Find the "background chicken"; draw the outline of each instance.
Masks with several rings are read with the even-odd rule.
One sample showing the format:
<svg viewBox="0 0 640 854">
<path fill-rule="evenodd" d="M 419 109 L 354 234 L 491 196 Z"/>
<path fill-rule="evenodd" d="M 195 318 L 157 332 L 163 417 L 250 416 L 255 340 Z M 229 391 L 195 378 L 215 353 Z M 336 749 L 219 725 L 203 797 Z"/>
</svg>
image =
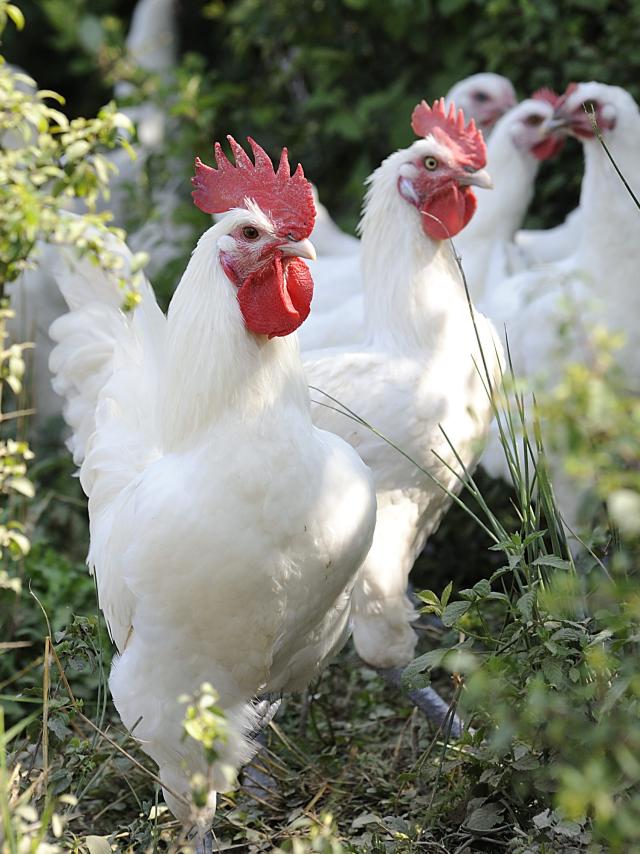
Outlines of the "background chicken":
<svg viewBox="0 0 640 854">
<path fill-rule="evenodd" d="M 59 250 L 56 246 L 40 243 L 33 259 L 35 267 L 26 271 L 11 287 L 11 303 L 16 316 L 12 326 L 12 335 L 15 340 L 31 340 L 36 345 L 31 357 L 30 371 L 31 375 L 30 394 L 36 409 L 34 425 L 39 430 L 61 414 L 62 401 L 52 388 L 48 362 L 52 346 L 48 329 L 54 320 L 66 311 L 66 304 L 54 282 L 53 270 L 58 260 Z M 99 210 L 111 212 L 114 225 L 125 228 L 129 218 L 131 198 L 144 171 L 148 159 L 160 150 L 166 141 L 168 117 L 163 109 L 150 102 L 122 108 L 136 127 L 135 159 L 123 148 L 109 152 L 107 156 L 115 172 L 110 185 L 109 199 L 100 199 Z M 140 72 L 165 74 L 175 65 L 177 49 L 174 16 L 176 0 L 139 0 L 134 10 L 126 44 L 127 55 L 132 67 Z M 129 246 L 136 252 L 148 252 L 150 260 L 146 271 L 152 276 L 180 252 L 179 248 L 186 237 L 186 230 L 172 222 L 172 215 L 179 200 L 174 180 L 168 186 L 154 190 L 153 201 L 158 206 L 159 214 L 131 233 L 128 240 Z M 132 84 L 121 82 L 115 88 L 116 97 L 125 99 L 132 93 Z"/>
<path fill-rule="evenodd" d="M 417 637 L 411 626 L 415 614 L 407 595 L 408 576 L 416 558 L 451 502 L 443 488 L 459 493 L 461 468 L 452 451 L 453 447 L 468 470 L 476 465 L 491 416 L 491 401 L 476 365 L 481 365 L 474 321 L 489 367 L 489 382 L 497 381 L 499 367 L 494 330 L 482 315 L 472 314 L 448 237 L 456 235 L 472 218 L 477 203 L 470 186 L 488 187 L 485 145 L 472 120 L 465 128 L 462 112 L 445 112 L 442 100 L 430 108 L 423 102 L 415 108 L 412 125 L 420 140 L 388 157 L 370 178 L 361 225 L 366 336 L 363 344 L 305 354 L 305 369 L 314 392 L 314 423 L 339 433 L 354 446 L 373 471 L 378 501 L 377 524 L 373 544 L 359 575 L 354 597 L 354 640 L 359 654 L 393 681 L 412 657 Z M 336 410 L 342 403 L 410 456 L 408 460 L 365 425 Z M 428 697 L 415 694 L 413 698 L 428 710 Z"/>
<path fill-rule="evenodd" d="M 112 670 L 109 687 L 123 721 L 158 765 L 167 801 L 176 815 L 186 820 L 190 810 L 175 794 L 188 799 L 190 773 L 207 770 L 201 743 L 182 739 L 180 694 L 192 694 L 205 681 L 215 685 L 231 731 L 213 768 L 213 787 L 229 788 L 227 767 L 236 768 L 256 750 L 250 733 L 260 725 L 252 702 L 256 696 L 303 688 L 347 637 L 351 590 L 357 570 L 370 546 L 375 517 L 375 498 L 368 471 L 347 443 L 312 426 L 306 382 L 293 332 L 308 314 L 313 284 L 308 270 L 298 258 L 314 256 L 308 239 L 315 218 L 311 188 L 300 168 L 291 177 L 285 149 L 277 173 L 263 150 L 251 140 L 256 165 L 231 137 L 235 168 L 216 144 L 217 170 L 196 162 L 194 201 L 203 211 L 231 213 L 201 237 L 164 318 L 147 284 L 140 307 L 131 318 L 119 311 L 117 288 L 84 262 L 60 270 L 57 278 L 70 310 L 51 329 L 57 345 L 50 359 L 74 434 L 72 445 L 89 503 L 91 544 L 88 562 L 96 576 L 100 603 L 119 653 Z"/>
<path fill-rule="evenodd" d="M 528 260 L 513 242 L 516 231 L 521 224 L 533 196 L 535 179 L 541 162 L 555 155 L 561 147 L 563 138 L 550 127 L 557 96 L 549 90 L 543 90 L 514 107 L 497 122 L 487 147 L 487 159 L 493 182 L 492 192 L 481 190 L 478 196 L 478 209 L 472 221 L 455 239 L 455 245 L 461 256 L 468 284 L 475 303 L 483 309 L 487 290 L 505 277 L 519 271 L 527 266 Z"/>
<path fill-rule="evenodd" d="M 356 239 L 342 232 L 333 221 L 325 207 L 318 201 L 318 217 L 313 235 L 314 245 L 319 241 L 316 236 L 319 232 L 321 249 L 313 266 L 314 280 L 316 284 L 314 311 L 312 318 L 302 329 L 300 334 L 301 348 L 306 350 L 350 344 L 362 339 L 363 329 L 362 286 L 359 244 Z M 461 80 L 452 87 L 445 97 L 446 104 L 462 108 L 467 119 L 473 119 L 487 139 L 497 119 L 517 103 L 513 86 L 507 78 L 494 73 L 480 73 Z"/>
<path fill-rule="evenodd" d="M 636 388 L 640 367 L 640 326 L 637 320 L 640 310 L 640 299 L 636 285 L 640 256 L 637 238 L 638 220 L 634 203 L 594 132 L 588 109 L 593 109 L 595 118 L 614 159 L 632 187 L 640 187 L 640 162 L 637 155 L 637 145 L 640 138 L 640 112 L 632 97 L 622 88 L 591 82 L 570 86 L 556 110 L 555 123 L 583 142 L 585 166 L 580 199 L 581 237 L 572 254 L 563 261 L 502 281 L 492 292 L 486 309 L 501 330 L 506 327 L 515 370 L 518 375 L 534 378 L 548 388 L 555 382 L 562 364 L 589 359 L 588 329 L 596 324 L 625 333 L 626 343 L 618 356 L 630 388 Z M 554 464 L 554 482 L 563 514 L 571 527 L 576 525 L 581 495 L 565 479 L 560 460 Z M 505 458 L 496 435 L 492 437 L 482 464 L 493 474 L 508 477 Z"/>
<path fill-rule="evenodd" d="M 509 79 L 499 74 L 488 72 L 481 72 L 462 79 L 451 88 L 445 97 L 445 103 L 448 107 L 452 104 L 461 109 L 468 119 L 473 119 L 487 141 L 500 117 L 507 112 L 517 104 L 517 98 L 513 85 Z"/>
</svg>

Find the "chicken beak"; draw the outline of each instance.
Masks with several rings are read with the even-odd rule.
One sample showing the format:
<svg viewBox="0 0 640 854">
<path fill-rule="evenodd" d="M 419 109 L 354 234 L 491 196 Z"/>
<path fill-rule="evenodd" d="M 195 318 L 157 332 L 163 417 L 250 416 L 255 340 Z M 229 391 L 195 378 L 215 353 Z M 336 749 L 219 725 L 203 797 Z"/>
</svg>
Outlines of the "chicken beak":
<svg viewBox="0 0 640 854">
<path fill-rule="evenodd" d="M 315 249 L 310 240 L 306 239 L 304 239 L 297 241 L 288 241 L 278 247 L 282 254 L 308 259 L 314 261 L 317 257 Z"/>
<path fill-rule="evenodd" d="M 570 124 L 570 119 L 561 115 L 555 115 L 544 124 L 544 129 L 549 133 L 553 133 L 558 131 L 567 129 Z"/>
<path fill-rule="evenodd" d="M 487 170 L 483 169 L 470 172 L 466 172 L 458 178 L 458 184 L 466 186 L 471 185 L 485 189 L 493 189 L 493 183 L 490 175 Z"/>
</svg>

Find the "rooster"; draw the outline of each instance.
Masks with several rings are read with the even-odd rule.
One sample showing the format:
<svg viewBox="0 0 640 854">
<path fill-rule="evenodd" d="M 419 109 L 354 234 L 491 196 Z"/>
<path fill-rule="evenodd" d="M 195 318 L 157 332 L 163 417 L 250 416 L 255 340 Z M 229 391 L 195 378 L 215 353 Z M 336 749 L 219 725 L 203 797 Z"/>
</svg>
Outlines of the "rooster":
<svg viewBox="0 0 640 854">
<path fill-rule="evenodd" d="M 581 224 L 580 239 L 567 259 L 503 280 L 492 292 L 486 310 L 501 328 L 506 328 L 515 371 L 519 375 L 534 378 L 548 388 L 557 379 L 562 363 L 582 361 L 588 357 L 589 344 L 583 335 L 584 329 L 596 324 L 625 333 L 626 344 L 619 354 L 620 365 L 631 387 L 637 388 L 640 371 L 640 293 L 636 285 L 640 264 L 639 221 L 636 207 L 595 134 L 592 115 L 614 160 L 632 188 L 640 188 L 640 163 L 637 152 L 640 135 L 640 110 L 630 94 L 621 88 L 596 82 L 588 82 L 570 86 L 556 108 L 554 122 L 556 127 L 581 140 L 584 149 L 585 167 L 580 196 Z M 570 527 L 577 526 L 581 494 L 565 478 L 561 462 L 556 460 L 553 467 L 554 482 L 561 511 Z M 482 463 L 492 475 L 509 476 L 497 437 L 493 436 Z"/>
<path fill-rule="evenodd" d="M 478 211 L 470 224 L 454 241 L 461 255 L 466 276 L 475 303 L 483 309 L 486 290 L 498 281 L 526 266 L 526 259 L 520 256 L 513 242 L 514 235 L 522 221 L 533 195 L 535 177 L 542 161 L 556 155 L 563 145 L 564 137 L 551 129 L 554 108 L 559 96 L 545 88 L 514 107 L 498 121 L 489 140 L 487 157 L 494 187 L 491 193 L 483 191 L 478 199 Z"/>
<path fill-rule="evenodd" d="M 314 222 L 313 192 L 300 167 L 291 175 L 285 148 L 276 171 L 263 149 L 250 139 L 255 161 L 229 136 L 235 167 L 216 143 L 217 169 L 196 161 L 194 201 L 206 213 L 230 213 L 201 236 L 164 317 L 148 284 L 142 291 L 142 303 L 131 318 L 120 312 L 116 285 L 82 261 L 58 272 L 58 282 L 71 311 L 53 323 L 51 367 L 74 434 L 71 444 L 89 504 L 91 542 L 88 563 L 97 580 L 99 602 L 118 652 L 110 677 L 111 693 L 122 720 L 158 765 L 167 803 L 178 818 L 188 820 L 189 775 L 207 770 L 201 744 L 183 739 L 180 695 L 194 693 L 204 681 L 215 686 L 230 729 L 227 741 L 216 746 L 218 757 L 212 769 L 214 789 L 229 788 L 225 768 L 246 763 L 257 747 L 251 734 L 260 728 L 254 698 L 304 688 L 347 638 L 351 591 L 357 571 L 370 547 L 375 519 L 375 495 L 368 470 L 345 441 L 312 425 L 307 385 L 294 332 L 309 314 L 313 283 L 303 259 L 315 257 L 308 237 Z"/>
<path fill-rule="evenodd" d="M 499 380 L 499 344 L 489 320 L 471 311 L 450 241 L 471 219 L 477 204 L 471 186 L 488 187 L 491 181 L 484 168 L 487 152 L 480 132 L 452 107 L 447 114 L 442 99 L 430 108 L 424 101 L 414 109 L 412 127 L 420 139 L 389 156 L 370 178 L 361 225 L 365 295 L 365 344 L 305 354 L 305 369 L 311 386 L 315 388 L 313 415 L 316 424 L 340 434 L 352 444 L 373 472 L 378 502 L 377 524 L 373 544 L 359 575 L 354 595 L 354 640 L 359 655 L 394 683 L 413 655 L 417 637 L 411 625 L 416 613 L 407 595 L 408 576 L 414 562 L 451 502 L 446 493 L 432 478 L 454 493 L 459 493 L 461 468 L 448 444 L 449 440 L 469 471 L 476 465 L 491 416 L 491 401 L 483 383 Z M 341 403 L 374 427 L 411 457 L 411 462 L 363 424 L 338 412 Z M 485 354 L 490 376 L 483 376 L 476 329 Z M 430 714 L 431 697 L 413 695 L 414 701 Z"/>
</svg>

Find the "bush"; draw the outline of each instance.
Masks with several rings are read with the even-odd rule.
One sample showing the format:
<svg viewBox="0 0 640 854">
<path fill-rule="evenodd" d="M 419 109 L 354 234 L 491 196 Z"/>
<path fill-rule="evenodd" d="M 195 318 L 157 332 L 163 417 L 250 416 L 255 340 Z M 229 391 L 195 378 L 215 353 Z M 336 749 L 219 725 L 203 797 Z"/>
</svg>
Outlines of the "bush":
<svg viewBox="0 0 640 854">
<path fill-rule="evenodd" d="M 342 224 L 354 227 L 363 193 L 362 181 L 389 152 L 413 139 L 409 124 L 410 111 L 419 99 L 439 97 L 456 81 L 476 71 L 489 70 L 511 77 L 521 98 L 543 85 L 563 89 L 570 80 L 596 80 L 626 87 L 637 99 L 640 87 L 634 70 L 640 60 L 640 46 L 636 37 L 640 22 L 640 1 L 574 0 L 561 4 L 546 0 L 362 0 L 275 0 L 266 4 L 256 0 L 213 0 L 204 4 L 182 4 L 177 13 L 184 67 L 201 78 L 189 95 L 189 111 L 180 111 L 181 120 L 190 125 L 189 134 L 176 136 L 174 148 L 185 165 L 185 191 L 195 153 L 207 153 L 212 138 L 229 133 L 242 137 L 252 133 L 270 151 L 288 144 L 293 159 L 304 161 L 307 174 L 319 185 L 323 199 Z M 41 60 L 32 42 L 9 42 L 8 55 L 35 76 L 51 79 L 51 51 L 63 59 L 70 75 L 55 82 L 68 98 L 71 110 L 94 111 L 105 98 L 104 82 L 119 68 L 112 48 L 128 24 L 121 0 L 72 0 L 49 0 L 41 5 L 32 0 L 25 7 L 28 17 L 45 13 L 50 35 Z M 575 205 L 581 172 L 579 151 L 576 146 L 543 172 L 538 210 L 531 223 L 552 225 Z M 102 70 L 100 81 L 87 73 L 97 66 Z M 41 44 L 44 34 L 38 28 L 30 36 Z"/>
</svg>

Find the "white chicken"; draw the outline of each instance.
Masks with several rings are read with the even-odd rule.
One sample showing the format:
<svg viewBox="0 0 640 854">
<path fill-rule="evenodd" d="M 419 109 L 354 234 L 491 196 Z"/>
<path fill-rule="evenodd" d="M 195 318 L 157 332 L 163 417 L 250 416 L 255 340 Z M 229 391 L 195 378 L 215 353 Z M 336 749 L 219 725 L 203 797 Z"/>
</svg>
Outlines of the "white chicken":
<svg viewBox="0 0 640 854">
<path fill-rule="evenodd" d="M 515 232 L 523 220 L 533 195 L 534 183 L 541 161 L 555 155 L 562 148 L 563 136 L 553 132 L 550 126 L 557 97 L 552 91 L 541 90 L 511 109 L 496 124 L 487 147 L 487 160 L 493 183 L 493 191 L 480 191 L 478 197 L 478 209 L 472 221 L 456 238 L 454 243 L 461 256 L 468 284 L 475 303 L 483 311 L 486 291 L 492 284 L 526 267 L 526 262 L 513 243 Z"/>
<path fill-rule="evenodd" d="M 556 381 L 564 363 L 584 360 L 588 344 L 584 331 L 596 323 L 626 334 L 626 345 L 618 355 L 630 387 L 637 388 L 640 374 L 640 293 L 637 282 L 640 265 L 640 218 L 633 201 L 596 136 L 586 108 L 593 109 L 598 126 L 613 157 L 632 188 L 640 188 L 640 160 L 637 155 L 640 136 L 640 112 L 631 95 L 621 88 L 590 81 L 569 87 L 556 110 L 556 125 L 582 140 L 585 166 L 580 199 L 582 218 L 581 236 L 572 254 L 564 260 L 503 281 L 493 290 L 487 310 L 501 330 L 506 327 L 515 370 L 519 376 L 534 378 L 548 388 Z M 554 466 L 554 483 L 562 512 L 570 527 L 576 527 L 581 496 L 574 486 L 566 481 L 559 460 Z M 509 476 L 497 438 L 493 435 L 482 462 L 492 475 Z"/>
<path fill-rule="evenodd" d="M 565 258 L 571 254 L 580 240 L 582 213 L 579 206 L 568 214 L 564 221 L 560 225 L 547 229 L 525 229 L 517 232 L 515 238 L 515 244 L 522 251 L 529 261 L 530 265 L 553 262 Z"/>
<path fill-rule="evenodd" d="M 71 310 L 51 327 L 57 345 L 50 358 L 58 389 L 67 398 L 66 415 L 75 432 L 72 445 L 89 503 L 91 544 L 88 562 L 97 579 L 100 604 L 119 652 L 112 669 L 109 688 L 122 719 L 159 767 L 167 802 L 178 818 L 188 819 L 189 775 L 207 770 L 201 744 L 183 739 L 181 694 L 193 694 L 204 681 L 215 685 L 230 728 L 228 740 L 218 745 L 213 787 L 229 788 L 225 767 L 238 768 L 257 748 L 249 734 L 260 724 L 252 701 L 259 695 L 304 688 L 347 637 L 351 591 L 357 570 L 370 547 L 375 519 L 375 495 L 368 470 L 345 441 L 312 425 L 307 385 L 294 332 L 309 313 L 313 282 L 302 257 L 314 257 L 310 234 L 314 216 L 312 193 L 300 166 L 291 177 L 285 148 L 277 172 L 265 152 L 250 139 L 256 163 L 229 137 L 237 165 L 233 166 L 216 143 L 216 170 L 196 161 L 194 202 L 207 213 L 231 211 L 201 237 L 164 318 L 148 285 L 140 308 L 129 318 L 118 309 L 119 295 L 113 283 L 82 261 L 58 272 L 58 282 Z"/>
<path fill-rule="evenodd" d="M 370 178 L 361 226 L 365 291 L 366 335 L 362 345 L 306 353 L 304 363 L 310 385 L 332 396 L 386 436 L 417 463 L 410 462 L 368 428 L 335 410 L 340 406 L 316 390 L 312 415 L 316 424 L 339 433 L 354 446 L 373 471 L 378 501 L 377 525 L 373 545 L 360 572 L 354 595 L 354 640 L 359 655 L 393 681 L 413 656 L 416 636 L 411 624 L 416 615 L 407 594 L 408 576 L 414 562 L 450 504 L 449 496 L 431 478 L 435 477 L 448 489 L 458 493 L 462 485 L 454 472 L 462 472 L 444 434 L 470 471 L 478 461 L 491 416 L 491 402 L 484 385 L 474 319 L 493 383 L 499 377 L 499 343 L 489 320 L 471 311 L 448 236 L 454 236 L 471 220 L 477 203 L 470 186 L 489 187 L 484 143 L 472 120 L 465 128 L 462 113 L 446 112 L 442 99 L 430 109 L 423 101 L 413 112 L 413 128 L 421 139 L 389 156 Z"/>
<path fill-rule="evenodd" d="M 340 231 L 324 207 L 320 204 L 316 229 L 320 229 L 322 235 L 332 235 L 338 232 L 349 241 L 354 241 L 349 252 L 319 252 L 319 257 L 312 267 L 316 289 L 314 313 L 301 330 L 300 343 L 303 351 L 336 346 L 345 346 L 361 340 L 364 333 L 364 314 L 362 292 L 361 256 L 359 242 Z M 455 84 L 444 98 L 448 107 L 455 101 L 455 106 L 462 109 L 467 119 L 473 119 L 486 138 L 497 119 L 517 103 L 513 86 L 507 78 L 491 73 L 479 73 L 464 79 Z"/>
<path fill-rule="evenodd" d="M 514 242 L 527 259 L 527 266 L 552 262 L 563 259 L 572 254 L 580 239 L 582 215 L 580 205 L 568 214 L 563 223 L 552 228 L 544 229 L 527 229 L 521 230 L 516 233 Z"/>
<path fill-rule="evenodd" d="M 489 138 L 498 119 L 517 104 L 517 99 L 514 88 L 510 80 L 504 76 L 489 72 L 481 72 L 465 78 L 454 85 L 445 96 L 445 103 L 448 108 L 453 103 L 457 108 L 461 108 L 465 116 L 469 119 L 473 118 L 477 127 L 482 131 L 485 141 Z"/>
</svg>

